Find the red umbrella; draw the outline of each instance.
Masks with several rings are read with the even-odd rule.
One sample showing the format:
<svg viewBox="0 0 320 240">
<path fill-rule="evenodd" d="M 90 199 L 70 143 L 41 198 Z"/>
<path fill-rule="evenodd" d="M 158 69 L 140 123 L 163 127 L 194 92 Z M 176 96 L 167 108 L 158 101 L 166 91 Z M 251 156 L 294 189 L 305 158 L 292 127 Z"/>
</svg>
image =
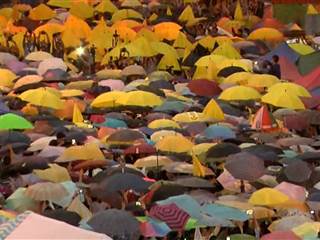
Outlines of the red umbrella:
<svg viewBox="0 0 320 240">
<path fill-rule="evenodd" d="M 190 90 L 191 91 L 199 96 L 203 96 L 210 97 L 220 94 L 222 90 L 221 90 L 219 86 L 215 81 L 211 81 L 204 79 L 196 79 L 198 80 L 193 80 L 190 82 L 187 85 Z"/>
<path fill-rule="evenodd" d="M 300 238 L 291 231 L 276 231 L 265 235 L 261 237 L 261 240 L 273 240 L 277 239 L 288 240 L 298 240 L 302 239 Z"/>
<path fill-rule="evenodd" d="M 296 83 L 308 89 L 308 90 L 312 90 L 316 88 L 320 87 L 320 84 L 318 80 L 320 77 L 320 67 L 315 68 L 313 71 L 306 75 L 301 77 L 297 80 L 294 82 Z"/>
<path fill-rule="evenodd" d="M 179 208 L 176 204 L 172 203 L 173 204 L 161 205 L 156 205 L 152 207 L 149 213 L 150 216 L 160 220 L 164 222 L 173 230 L 178 230 L 176 231 L 183 230 L 185 226 L 185 225 L 190 217 L 186 212 Z"/>
<path fill-rule="evenodd" d="M 125 155 L 140 154 L 154 154 L 156 153 L 156 149 L 151 145 L 144 143 L 137 145 L 133 145 L 125 149 L 124 152 Z"/>
<path fill-rule="evenodd" d="M 297 66 L 293 63 L 287 58 L 283 56 L 281 56 L 279 60 L 279 63 L 281 67 L 281 78 L 284 79 L 291 81 L 295 81 L 300 78 L 301 78 L 301 75 L 298 70 Z"/>
<path fill-rule="evenodd" d="M 277 124 L 276 121 L 270 112 L 269 112 L 267 107 L 266 106 L 262 106 L 258 111 L 255 116 L 253 121 L 252 126 L 253 129 L 264 130 L 269 130 L 277 128 Z"/>
</svg>

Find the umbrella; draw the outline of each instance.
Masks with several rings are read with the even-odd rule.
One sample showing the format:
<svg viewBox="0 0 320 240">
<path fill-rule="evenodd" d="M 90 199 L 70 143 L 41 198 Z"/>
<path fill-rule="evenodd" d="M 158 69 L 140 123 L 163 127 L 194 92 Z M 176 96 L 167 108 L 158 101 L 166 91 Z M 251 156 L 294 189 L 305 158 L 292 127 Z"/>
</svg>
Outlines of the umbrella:
<svg viewBox="0 0 320 240">
<path fill-rule="evenodd" d="M 143 67 L 138 65 L 131 65 L 129 66 L 124 68 L 121 73 L 122 76 L 127 76 L 125 77 L 132 76 L 145 76 L 147 75 Z"/>
<path fill-rule="evenodd" d="M 194 171 L 194 167 L 193 164 L 191 164 L 183 162 L 174 162 L 172 163 L 167 165 L 162 168 L 164 170 L 170 173 L 183 174 L 187 174 L 192 175 Z M 214 174 L 212 170 L 203 166 L 202 167 L 206 176 L 213 176 Z"/>
<path fill-rule="evenodd" d="M 281 182 L 280 184 L 275 187 L 275 189 L 276 189 L 287 195 L 290 199 L 293 199 L 298 201 L 303 202 L 306 200 L 307 192 L 305 188 L 301 186 L 293 184 L 286 182 Z"/>
<path fill-rule="evenodd" d="M 117 99 L 116 103 L 120 105 L 129 106 L 148 107 L 153 107 L 158 106 L 162 104 L 162 101 L 160 97 L 152 93 L 143 91 L 133 91 L 127 93 L 123 96 L 118 99 Z"/>
<path fill-rule="evenodd" d="M 282 90 L 277 90 L 271 91 L 266 94 L 261 98 L 262 102 L 270 104 L 274 106 L 279 107 L 297 110 L 305 109 L 305 107 L 303 103 L 299 97 L 291 92 L 284 89 Z"/>
<path fill-rule="evenodd" d="M 58 209 L 54 210 L 46 210 L 43 215 L 49 218 L 57 220 L 63 222 L 67 223 L 74 226 L 78 226 L 79 222 L 80 222 L 81 218 L 78 214 L 74 212 L 68 211 L 61 209 Z"/>
<path fill-rule="evenodd" d="M 98 108 L 102 108 L 115 107 L 120 105 L 116 102 L 119 98 L 121 98 L 127 95 L 126 94 L 125 92 L 116 91 L 112 91 L 112 92 L 103 93 L 93 100 L 91 104 L 91 107 Z"/>
<path fill-rule="evenodd" d="M 243 180 L 254 181 L 263 176 L 265 171 L 264 162 L 263 160 L 250 153 L 242 152 L 243 153 L 239 153 L 232 155 L 230 155 L 227 159 L 226 163 L 224 167 L 228 170 L 228 172 L 232 174 L 235 178 Z"/>
<path fill-rule="evenodd" d="M 301 183 L 307 181 L 310 177 L 312 173 L 312 171 L 308 164 L 306 162 L 299 160 L 293 162 L 292 163 L 285 167 L 284 172 L 285 176 L 291 181 L 295 183 Z"/>
<path fill-rule="evenodd" d="M 209 148 L 206 154 L 207 158 L 221 158 L 226 157 L 232 154 L 235 154 L 241 152 L 241 149 L 236 145 L 232 143 L 219 143 Z"/>
<path fill-rule="evenodd" d="M 31 142 L 30 138 L 24 134 L 20 132 L 14 131 L 1 131 L 0 134 L 0 144 L 2 145 L 6 145 L 14 143 L 23 143 L 30 144 Z"/>
<path fill-rule="evenodd" d="M 232 139 L 236 138 L 236 136 L 234 132 L 229 128 L 224 126 L 216 125 L 212 125 L 207 128 L 206 128 L 202 134 L 205 138 L 210 139 Z"/>
<path fill-rule="evenodd" d="M 144 181 L 142 177 L 135 174 L 129 173 L 117 173 L 105 178 L 101 183 L 100 181 L 99 185 L 104 191 L 113 192 L 119 191 L 134 190 L 138 192 L 143 192 L 147 190 L 150 185 L 151 184 L 145 181 Z"/>
<path fill-rule="evenodd" d="M 170 203 L 172 204 L 158 205 L 158 204 L 151 208 L 149 214 L 150 216 L 160 220 L 166 223 L 171 229 L 176 230 L 183 230 L 187 222 L 190 217 L 189 214 L 180 208 L 174 203 Z"/>
<path fill-rule="evenodd" d="M 218 216 L 219 218 L 231 220 L 239 221 L 243 222 L 249 219 L 249 217 L 245 212 L 240 210 L 236 208 L 224 206 L 219 204 L 206 204 L 202 206 L 201 209 L 202 212 L 211 216 Z"/>
<path fill-rule="evenodd" d="M 29 211 L 17 216 L 16 220 L 11 222 L 10 226 L 4 226 L 4 230 L 5 234 L 1 235 L 1 238 L 10 239 L 10 240 L 17 239 L 25 238 L 36 239 L 43 239 L 47 238 L 52 239 L 56 238 L 60 239 L 64 238 L 71 239 L 77 239 L 82 238 L 90 240 L 96 239 L 103 240 L 108 240 L 112 239 L 103 234 L 94 233 L 94 232 L 75 227 L 71 225 L 49 218 L 48 218 Z M 33 229 L 36 228 L 36 231 L 30 231 L 30 229 Z M 50 226 L 49 230 L 47 226 Z"/>
<path fill-rule="evenodd" d="M 0 129 L 4 130 L 15 129 L 32 129 L 33 127 L 33 125 L 28 121 L 24 118 L 18 115 L 11 113 L 6 113 L 8 114 L 1 115 L 0 118 Z"/>
<path fill-rule="evenodd" d="M 80 160 L 104 160 L 105 158 L 99 147 L 96 143 L 92 142 L 94 143 L 88 143 L 84 145 L 76 146 L 72 146 L 64 150 L 63 154 L 58 157 L 55 161 L 56 162 L 68 162 Z"/>
<path fill-rule="evenodd" d="M 165 237 L 171 230 L 165 222 L 159 221 L 155 219 L 146 217 L 147 218 L 139 217 L 138 219 L 140 222 L 140 227 L 141 235 L 145 237 Z"/>
<path fill-rule="evenodd" d="M 272 85 L 268 90 L 269 92 L 276 91 L 284 91 L 292 93 L 300 97 L 311 97 L 309 91 L 302 86 L 294 83 L 279 83 Z"/>
<path fill-rule="evenodd" d="M 234 86 L 236 87 L 231 87 L 225 90 L 220 94 L 219 99 L 229 101 L 252 100 L 256 100 L 261 98 L 261 96 L 259 93 L 259 92 L 252 88 L 243 86 Z"/>
<path fill-rule="evenodd" d="M 29 90 L 19 95 L 19 98 L 24 101 L 29 102 L 33 104 L 38 106 L 51 108 L 56 109 L 60 109 L 63 107 L 63 103 L 60 98 L 60 95 L 58 91 L 54 89 L 45 87 L 46 88 L 41 88 Z"/>
<path fill-rule="evenodd" d="M 271 75 L 267 74 L 252 74 L 248 79 L 246 85 L 252 87 L 258 88 L 271 87 L 275 85 L 276 84 L 278 84 L 279 80 L 276 76 Z"/>
<path fill-rule="evenodd" d="M 259 40 L 270 41 L 274 41 L 278 42 L 283 40 L 284 37 L 282 33 L 276 29 L 272 28 L 260 28 L 250 33 L 249 37 L 248 35 L 248 40 Z"/>
<path fill-rule="evenodd" d="M 261 240 L 266 240 L 281 239 L 300 240 L 301 238 L 299 237 L 291 231 L 274 231 L 274 232 L 264 235 L 261 238 Z"/>
<path fill-rule="evenodd" d="M 279 191 L 275 189 L 269 188 L 263 188 L 257 191 L 252 194 L 249 200 L 249 203 L 256 205 L 269 206 L 273 206 L 286 203 L 289 199 L 288 196 Z"/>
<path fill-rule="evenodd" d="M 157 142 L 155 147 L 160 151 L 167 152 L 182 153 L 186 153 L 190 151 L 193 146 L 193 144 L 191 141 L 184 137 L 180 136 L 166 136 Z M 179 143 L 179 145 L 176 145 L 176 143 Z"/>
<path fill-rule="evenodd" d="M 188 105 L 181 101 L 165 101 L 159 106 L 158 106 L 153 109 L 155 112 L 172 113 L 179 113 L 183 112 L 186 108 L 187 106 Z"/>
<path fill-rule="evenodd" d="M 28 187 L 25 192 L 26 196 L 38 201 L 58 201 L 67 196 L 68 193 L 66 189 L 63 185 L 59 183 L 44 182 L 42 183 L 37 183 Z"/>
<path fill-rule="evenodd" d="M 140 132 L 135 130 L 127 129 L 122 129 L 113 133 L 109 136 L 107 137 L 106 141 L 108 144 L 115 145 L 130 145 L 135 141 L 140 139 L 144 139 L 144 135 Z"/>
<path fill-rule="evenodd" d="M 62 59 L 58 58 L 49 58 L 40 62 L 39 66 L 38 67 L 37 73 L 40 75 L 44 75 L 48 70 L 56 69 L 60 69 L 66 72 L 67 71 L 67 67 L 63 61 Z"/>
<path fill-rule="evenodd" d="M 52 18 L 55 17 L 56 14 L 55 11 L 51 10 L 48 6 L 44 4 L 41 4 L 36 7 L 32 9 L 29 11 L 29 15 L 28 17 L 33 20 L 47 20 Z"/>
<path fill-rule="evenodd" d="M 114 209 L 110 209 L 108 210 L 102 211 L 93 216 L 88 222 L 89 226 L 91 226 L 94 231 L 106 234 L 113 238 L 138 240 L 140 235 L 139 222 L 131 215 L 126 211 Z"/>
<path fill-rule="evenodd" d="M 311 145 L 315 140 L 310 138 L 300 137 L 297 136 L 297 137 L 282 138 L 277 141 L 277 144 L 284 147 L 288 147 L 296 145 Z"/>
<path fill-rule="evenodd" d="M 34 174 L 40 178 L 41 179 L 50 181 L 56 183 L 62 182 L 69 181 L 71 180 L 70 176 L 66 168 L 60 166 L 56 164 L 49 164 L 49 166 L 50 168 L 43 170 L 34 170 Z"/>
<path fill-rule="evenodd" d="M 213 184 L 209 181 L 198 177 L 179 177 L 174 181 L 175 183 L 185 187 L 196 188 L 213 188 Z"/>
<path fill-rule="evenodd" d="M 200 79 L 198 80 L 192 80 L 192 81 L 188 83 L 188 87 L 191 91 L 199 96 L 203 96 L 210 97 L 217 95 L 221 92 L 221 90 L 216 82 L 207 80 L 205 79 Z"/>
<path fill-rule="evenodd" d="M 232 75 L 236 73 L 247 72 L 242 67 L 236 66 L 228 66 L 230 67 L 226 67 L 220 70 L 217 75 L 218 77 L 222 77 L 227 78 Z"/>
<path fill-rule="evenodd" d="M 120 80 L 110 79 L 106 80 L 103 80 L 99 81 L 98 85 L 103 86 L 110 87 L 111 90 L 116 90 L 121 91 L 125 87 L 124 83 Z"/>
<path fill-rule="evenodd" d="M 156 156 L 152 155 L 147 157 L 141 158 L 135 161 L 134 166 L 138 168 L 151 168 L 161 166 L 165 166 L 171 164 L 173 161 L 169 158 L 165 156 Z"/>
<path fill-rule="evenodd" d="M 25 76 L 17 80 L 14 86 L 14 89 L 17 89 L 26 85 L 37 83 L 41 82 L 43 79 L 41 76 L 35 75 L 29 75 Z"/>
<path fill-rule="evenodd" d="M 0 86 L 7 87 L 11 87 L 15 84 L 13 84 L 13 79 L 14 81 L 17 77 L 13 72 L 7 69 L 0 69 L 0 75 L 2 76 L 2 80 L 1 81 Z"/>
<path fill-rule="evenodd" d="M 305 223 L 310 223 L 314 221 L 307 217 L 302 215 L 303 216 L 295 215 L 297 216 L 292 216 L 284 217 L 280 219 L 273 222 L 271 223 L 273 224 L 269 225 L 268 230 L 272 232 L 277 231 L 289 231 L 294 228 L 299 226 Z"/>
<path fill-rule="evenodd" d="M 153 121 L 148 124 L 148 128 L 155 129 L 167 129 L 165 128 L 174 129 L 179 129 L 181 128 L 179 124 L 172 120 L 166 119 L 158 119 Z"/>
<path fill-rule="evenodd" d="M 5 207 L 8 209 L 10 209 L 19 212 L 23 212 L 29 210 L 37 211 L 38 207 L 39 207 L 36 201 L 29 197 L 25 194 L 26 188 L 21 188 L 21 187 L 17 189 L 6 199 L 5 203 Z"/>
<path fill-rule="evenodd" d="M 112 22 L 116 22 L 120 20 L 127 19 L 143 19 L 143 16 L 138 12 L 134 10 L 130 9 L 120 9 L 122 10 L 115 11 L 113 15 L 112 16 L 111 20 Z"/>
</svg>

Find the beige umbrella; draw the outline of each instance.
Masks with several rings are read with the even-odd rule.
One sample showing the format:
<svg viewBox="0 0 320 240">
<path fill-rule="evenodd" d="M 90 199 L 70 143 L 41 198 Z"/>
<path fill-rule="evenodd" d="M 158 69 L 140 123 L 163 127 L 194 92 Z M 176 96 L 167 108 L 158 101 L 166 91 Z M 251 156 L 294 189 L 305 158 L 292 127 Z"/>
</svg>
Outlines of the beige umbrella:
<svg viewBox="0 0 320 240">
<path fill-rule="evenodd" d="M 29 186 L 26 191 L 25 195 L 35 200 L 40 201 L 58 201 L 68 195 L 68 193 L 65 187 L 61 184 L 60 183 L 42 182 L 43 183 L 39 183 Z"/>
<path fill-rule="evenodd" d="M 141 158 L 137 160 L 134 164 L 135 167 L 140 168 L 146 167 L 148 168 L 160 166 L 165 166 L 170 164 L 174 162 L 169 158 L 165 156 L 149 156 L 147 157 Z"/>
</svg>

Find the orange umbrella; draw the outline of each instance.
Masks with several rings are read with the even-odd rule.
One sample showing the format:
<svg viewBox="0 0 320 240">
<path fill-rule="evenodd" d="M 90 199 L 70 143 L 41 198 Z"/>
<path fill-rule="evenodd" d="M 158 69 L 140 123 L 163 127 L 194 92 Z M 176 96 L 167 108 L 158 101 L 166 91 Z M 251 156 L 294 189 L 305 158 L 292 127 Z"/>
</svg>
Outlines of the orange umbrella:
<svg viewBox="0 0 320 240">
<path fill-rule="evenodd" d="M 84 112 L 86 106 L 85 103 L 78 99 L 68 99 L 64 101 L 63 108 L 55 111 L 54 114 L 56 116 L 60 118 L 63 118 L 72 119 L 73 115 L 74 104 L 75 105 L 76 103 L 81 112 Z"/>
<path fill-rule="evenodd" d="M 154 26 L 154 31 L 157 36 L 161 39 L 173 40 L 177 39 L 179 33 L 182 28 L 181 26 L 173 22 L 163 22 Z"/>
</svg>

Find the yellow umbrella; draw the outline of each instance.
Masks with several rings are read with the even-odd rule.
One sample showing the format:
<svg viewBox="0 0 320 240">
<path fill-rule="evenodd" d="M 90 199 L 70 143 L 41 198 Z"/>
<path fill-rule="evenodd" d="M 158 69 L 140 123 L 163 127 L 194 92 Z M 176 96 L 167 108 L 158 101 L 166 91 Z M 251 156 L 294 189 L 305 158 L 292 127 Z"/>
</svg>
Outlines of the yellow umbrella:
<svg viewBox="0 0 320 240">
<path fill-rule="evenodd" d="M 248 80 L 252 75 L 252 73 L 246 72 L 238 72 L 229 76 L 223 80 L 223 83 L 237 84 L 242 85 L 246 85 L 248 81 Z"/>
<path fill-rule="evenodd" d="M 176 122 L 172 120 L 166 119 L 158 119 L 156 120 L 155 120 L 149 123 L 148 126 L 149 128 L 154 129 L 168 128 L 179 129 L 181 128 L 179 124 Z"/>
<path fill-rule="evenodd" d="M 258 29 L 250 33 L 249 37 L 248 35 L 248 40 L 255 40 L 272 41 L 282 41 L 284 38 L 283 34 L 279 31 L 277 29 L 271 28 L 258 28 Z"/>
<path fill-rule="evenodd" d="M 135 31 L 128 27 L 122 26 L 113 26 L 111 29 L 112 34 L 116 34 L 117 33 L 119 35 L 120 39 L 124 40 L 126 42 L 132 41 L 136 39 L 137 33 Z"/>
<path fill-rule="evenodd" d="M 94 13 L 94 8 L 88 4 L 84 2 L 77 2 L 72 4 L 70 10 L 69 9 L 70 14 L 71 14 L 82 19 L 85 19 L 93 17 Z"/>
<path fill-rule="evenodd" d="M 300 43 L 291 43 L 293 44 L 289 44 L 290 48 L 291 48 L 295 51 L 301 55 L 307 55 L 312 53 L 315 52 L 315 49 L 308 45 Z"/>
<path fill-rule="evenodd" d="M 104 160 L 105 158 L 99 147 L 96 143 L 89 143 L 84 145 L 78 146 L 73 146 L 66 149 L 65 150 L 61 156 L 54 161 L 56 162 L 70 162 L 80 160 Z"/>
<path fill-rule="evenodd" d="M 78 126 L 83 124 L 84 120 L 83 116 L 76 102 L 73 107 L 73 113 L 72 122 L 76 125 Z"/>
<path fill-rule="evenodd" d="M 91 88 L 92 84 L 93 84 L 93 80 L 84 80 L 80 81 L 76 81 L 69 83 L 65 86 L 65 89 L 71 89 L 86 90 L 90 88 Z"/>
<path fill-rule="evenodd" d="M 153 50 L 157 52 L 157 54 L 169 55 L 172 56 L 177 59 L 179 57 L 175 48 L 168 44 L 163 42 L 155 41 L 150 43 Z"/>
<path fill-rule="evenodd" d="M 36 7 L 30 10 L 29 15 L 29 17 L 30 19 L 38 21 L 39 20 L 46 20 L 51 19 L 55 17 L 56 13 L 46 5 L 45 4 L 41 4 Z"/>
<path fill-rule="evenodd" d="M 62 0 L 64 1 L 58 0 L 49 0 L 47 3 L 47 5 L 55 7 L 66 8 L 70 8 L 73 2 L 73 0 Z"/>
<path fill-rule="evenodd" d="M 137 34 L 137 37 L 143 37 L 147 39 L 152 43 L 152 42 L 156 42 L 160 40 L 159 39 L 154 32 L 153 32 L 147 28 L 145 28 L 141 29 Z"/>
<path fill-rule="evenodd" d="M 112 16 L 111 21 L 114 22 L 125 19 L 139 19 L 143 20 L 143 16 L 138 12 L 134 10 L 130 9 L 123 9 L 116 11 Z"/>
<path fill-rule="evenodd" d="M 222 110 L 215 100 L 213 99 L 211 99 L 205 107 L 202 113 L 207 118 L 214 120 L 220 121 L 224 120 L 224 114 Z"/>
<path fill-rule="evenodd" d="M 203 79 L 212 80 L 216 79 L 218 71 L 216 64 L 210 62 L 208 66 L 199 66 L 197 67 L 195 72 L 192 78 L 193 79 Z"/>
<path fill-rule="evenodd" d="M 107 108 L 119 106 L 119 105 L 116 101 L 121 98 L 125 97 L 126 93 L 125 92 L 117 91 L 112 91 L 110 92 L 104 93 L 95 98 L 91 104 L 91 107 L 98 108 Z"/>
<path fill-rule="evenodd" d="M 69 181 L 71 180 L 70 176 L 66 168 L 60 166 L 56 164 L 49 164 L 49 168 L 48 168 L 44 170 L 34 170 L 33 173 L 38 177 L 43 180 L 46 180 L 51 182 L 58 183 L 62 182 Z"/>
<path fill-rule="evenodd" d="M 303 87 L 303 86 L 293 83 L 286 82 L 284 83 L 278 83 L 272 86 L 268 89 L 268 92 L 276 91 L 283 92 L 281 91 L 289 92 L 300 97 L 311 97 L 311 95 L 308 90 Z"/>
<path fill-rule="evenodd" d="M 240 53 L 230 44 L 226 43 L 222 44 L 212 52 L 212 54 L 219 55 L 223 56 L 230 59 L 240 59 L 241 57 Z"/>
<path fill-rule="evenodd" d="M 275 84 L 279 82 L 279 79 L 275 76 L 267 74 L 252 74 L 248 79 L 247 84 L 245 85 L 252 87 L 259 88 L 270 87 Z"/>
<path fill-rule="evenodd" d="M 228 59 L 225 56 L 212 54 L 213 55 L 207 55 L 202 57 L 198 60 L 197 61 L 195 64 L 196 66 L 201 67 L 207 67 L 211 64 L 209 63 L 217 64 L 222 61 Z"/>
<path fill-rule="evenodd" d="M 13 80 L 15 80 L 17 77 L 13 72 L 7 69 L 0 69 L 0 74 L 1 78 L 0 85 L 2 87 L 7 87 L 11 88 L 14 85 Z"/>
<path fill-rule="evenodd" d="M 87 23 L 81 19 L 74 16 L 70 15 L 66 21 L 64 25 L 65 29 L 64 33 L 63 31 L 62 39 L 65 45 L 65 47 L 75 47 L 79 46 L 80 39 L 88 39 L 90 36 L 91 30 Z"/>
<path fill-rule="evenodd" d="M 130 57 L 151 57 L 156 55 L 157 53 L 152 47 L 152 46 L 149 41 L 145 38 L 143 37 L 139 37 L 130 43 L 125 47 L 128 52 Z"/>
<path fill-rule="evenodd" d="M 123 19 L 125 20 L 121 20 L 114 23 L 113 26 L 117 28 L 118 27 L 125 27 L 132 28 L 141 27 L 145 26 L 141 23 L 131 19 Z"/>
<path fill-rule="evenodd" d="M 74 97 L 83 96 L 85 94 L 82 90 L 74 89 L 65 89 L 60 91 L 62 99 L 63 98 Z"/>
<path fill-rule="evenodd" d="M 18 96 L 22 100 L 30 103 L 37 106 L 46 107 L 54 109 L 59 109 L 63 108 L 63 103 L 61 99 L 60 98 L 60 93 L 56 90 L 52 88 L 43 87 L 43 88 L 32 89 L 24 92 Z"/>
<path fill-rule="evenodd" d="M 129 7 L 133 8 L 137 7 L 141 7 L 142 5 L 139 0 L 125 0 L 121 3 L 121 7 Z"/>
<path fill-rule="evenodd" d="M 150 139 L 154 142 L 156 143 L 162 139 L 166 136 L 178 136 L 183 137 L 183 135 L 182 134 L 172 130 L 159 130 L 161 131 L 156 131 L 156 132 L 152 134 Z"/>
<path fill-rule="evenodd" d="M 187 22 L 192 19 L 195 19 L 195 17 L 191 6 L 189 5 L 186 7 L 185 7 L 183 11 L 180 15 L 178 19 L 179 22 Z"/>
<path fill-rule="evenodd" d="M 176 54 L 168 53 L 164 55 L 159 62 L 158 66 L 157 67 L 158 70 L 167 70 L 169 69 L 177 71 L 181 70 L 180 64 L 179 64 L 178 60 L 178 56 Z"/>
<path fill-rule="evenodd" d="M 160 39 L 175 40 L 177 39 L 179 32 L 182 27 L 176 23 L 172 22 L 163 22 L 154 26 L 154 31 L 155 33 Z"/>
<path fill-rule="evenodd" d="M 203 113 L 195 112 L 185 112 L 177 114 L 172 118 L 172 119 L 177 122 L 186 123 L 199 122 L 203 122 L 209 120 Z"/>
<path fill-rule="evenodd" d="M 121 105 L 128 106 L 133 106 L 148 107 L 152 107 L 161 105 L 163 101 L 162 101 L 160 97 L 152 93 L 143 91 L 133 91 L 127 93 L 123 96 L 117 99 L 116 103 Z"/>
<path fill-rule="evenodd" d="M 15 83 L 13 88 L 16 89 L 25 85 L 41 82 L 43 79 L 43 77 L 38 75 L 28 75 L 26 76 L 25 76 L 21 78 Z"/>
<path fill-rule="evenodd" d="M 212 147 L 216 145 L 216 143 L 200 143 L 202 144 L 198 144 L 194 146 L 193 145 L 192 152 L 197 156 L 201 155 L 205 153 Z"/>
<path fill-rule="evenodd" d="M 178 136 L 167 136 L 165 137 L 156 143 L 155 147 L 160 151 L 166 152 L 181 153 L 186 153 L 190 151 L 190 150 L 194 145 L 191 141 L 184 137 Z"/>
<path fill-rule="evenodd" d="M 256 100 L 261 98 L 261 96 L 259 92 L 253 88 L 242 86 L 233 86 L 235 87 L 231 87 L 225 90 L 220 94 L 219 99 L 229 101 L 233 101 L 252 100 Z"/>
<path fill-rule="evenodd" d="M 256 205 L 267 206 L 273 206 L 287 202 L 289 199 L 286 195 L 279 191 L 275 189 L 271 188 L 263 188 L 257 191 L 252 194 L 249 200 L 249 203 Z"/>
<path fill-rule="evenodd" d="M 95 7 L 95 11 L 102 13 L 108 12 L 109 13 L 114 13 L 119 10 L 118 9 L 110 0 L 103 0 Z"/>
<path fill-rule="evenodd" d="M 178 35 L 174 42 L 173 47 L 179 49 L 177 48 L 183 49 L 190 48 L 192 47 L 192 43 L 189 41 L 184 33 L 179 31 L 178 34 Z"/>
<path fill-rule="evenodd" d="M 151 168 L 159 166 L 165 166 L 171 164 L 173 161 L 169 158 L 165 156 L 148 156 L 148 157 L 137 159 L 139 160 L 135 161 L 134 166 L 137 168 Z"/>
<path fill-rule="evenodd" d="M 268 92 L 268 93 L 261 98 L 262 102 L 270 104 L 274 106 L 279 107 L 285 108 L 298 110 L 305 109 L 305 107 L 303 103 L 299 97 L 293 93 L 285 90 L 286 89 L 282 89 L 281 91 L 276 90 Z"/>
</svg>

